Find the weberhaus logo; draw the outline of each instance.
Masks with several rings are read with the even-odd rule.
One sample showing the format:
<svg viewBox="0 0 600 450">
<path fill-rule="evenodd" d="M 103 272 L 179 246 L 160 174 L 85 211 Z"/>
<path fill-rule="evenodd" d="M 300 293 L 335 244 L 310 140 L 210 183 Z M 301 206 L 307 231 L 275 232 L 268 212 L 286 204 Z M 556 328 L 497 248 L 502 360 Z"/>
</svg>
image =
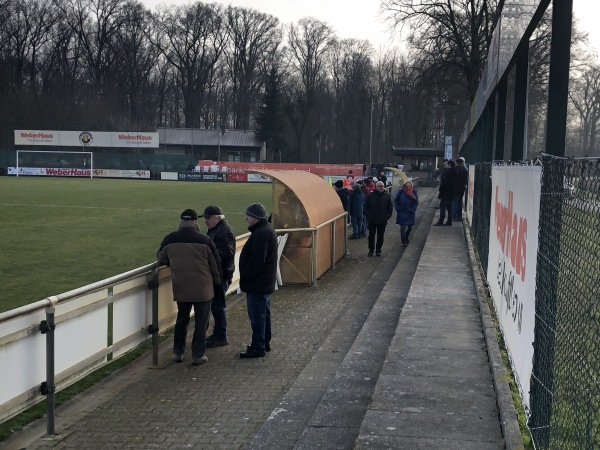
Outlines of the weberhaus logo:
<svg viewBox="0 0 600 450">
<path fill-rule="evenodd" d="M 85 131 L 79 134 L 79 140 L 82 145 L 87 145 L 91 144 L 93 140 L 93 136 L 90 132 L 86 131 Z"/>
</svg>

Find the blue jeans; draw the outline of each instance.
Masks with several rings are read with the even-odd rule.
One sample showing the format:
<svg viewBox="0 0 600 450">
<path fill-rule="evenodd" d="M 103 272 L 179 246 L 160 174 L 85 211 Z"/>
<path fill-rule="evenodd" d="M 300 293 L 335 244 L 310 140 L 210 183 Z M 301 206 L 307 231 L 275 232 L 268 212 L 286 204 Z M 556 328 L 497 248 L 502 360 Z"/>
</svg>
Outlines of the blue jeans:
<svg viewBox="0 0 600 450">
<path fill-rule="evenodd" d="M 358 217 L 359 216 L 353 216 L 351 217 L 351 221 L 353 232 L 354 237 L 359 237 L 361 233 L 363 218 L 362 216 Z"/>
<path fill-rule="evenodd" d="M 227 339 L 227 334 L 226 330 L 227 326 L 226 313 L 226 292 L 229 286 L 229 282 L 225 282 L 223 285 L 215 286 L 215 297 L 211 303 L 211 311 L 214 319 L 213 336 L 218 339 L 223 340 Z"/>
<path fill-rule="evenodd" d="M 174 338 L 173 353 L 179 355 L 183 355 L 186 345 L 187 328 L 190 321 L 190 314 L 193 306 L 195 315 L 195 320 L 194 331 L 192 341 L 192 355 L 195 357 L 203 357 L 206 347 L 206 330 L 208 326 L 211 304 L 210 300 L 206 302 L 177 302 L 178 310 L 174 333 Z"/>
<path fill-rule="evenodd" d="M 462 219 L 463 194 L 459 196 L 455 196 L 452 205 L 452 217 L 455 218 Z"/>
<path fill-rule="evenodd" d="M 264 353 L 265 351 L 265 344 L 270 343 L 271 335 L 270 294 L 257 294 L 247 293 L 247 304 L 248 316 L 251 324 L 252 332 L 252 340 L 251 347 L 256 351 Z"/>
<path fill-rule="evenodd" d="M 408 238 L 412 229 L 412 225 L 400 225 L 401 237 L 402 244 L 403 243 L 409 243 Z"/>
</svg>

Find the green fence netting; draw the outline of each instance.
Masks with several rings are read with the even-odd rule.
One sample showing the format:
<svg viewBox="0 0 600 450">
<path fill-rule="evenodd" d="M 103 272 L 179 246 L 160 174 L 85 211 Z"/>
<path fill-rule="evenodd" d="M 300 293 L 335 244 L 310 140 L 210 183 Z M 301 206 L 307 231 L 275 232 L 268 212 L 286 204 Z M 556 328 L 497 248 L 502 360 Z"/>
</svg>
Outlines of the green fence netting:
<svg viewBox="0 0 600 450">
<path fill-rule="evenodd" d="M 539 161 L 543 167 L 541 191 L 535 303 L 536 312 L 533 371 L 531 382 L 528 426 L 536 449 L 600 449 L 600 159 L 566 159 L 543 155 Z M 488 255 L 491 197 L 491 177 L 492 163 L 476 164 L 472 232 L 476 248 L 484 271 L 487 267 Z"/>
</svg>

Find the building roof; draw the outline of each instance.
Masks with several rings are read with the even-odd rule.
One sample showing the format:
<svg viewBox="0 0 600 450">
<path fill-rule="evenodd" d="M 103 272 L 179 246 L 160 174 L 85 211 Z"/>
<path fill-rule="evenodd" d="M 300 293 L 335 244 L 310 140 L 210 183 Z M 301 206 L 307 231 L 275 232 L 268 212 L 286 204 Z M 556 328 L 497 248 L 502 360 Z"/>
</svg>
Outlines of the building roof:
<svg viewBox="0 0 600 450">
<path fill-rule="evenodd" d="M 407 147 L 398 147 L 392 146 L 394 156 L 417 156 L 440 157 L 444 156 L 444 148 L 429 148 Z"/>
<path fill-rule="evenodd" d="M 257 138 L 257 133 L 253 130 L 226 130 L 222 132 L 216 129 L 201 129 L 179 128 L 158 128 L 159 138 L 159 143 L 168 145 L 201 146 L 208 146 L 215 147 L 219 145 L 222 147 L 238 147 L 261 148 L 264 142 Z"/>
</svg>

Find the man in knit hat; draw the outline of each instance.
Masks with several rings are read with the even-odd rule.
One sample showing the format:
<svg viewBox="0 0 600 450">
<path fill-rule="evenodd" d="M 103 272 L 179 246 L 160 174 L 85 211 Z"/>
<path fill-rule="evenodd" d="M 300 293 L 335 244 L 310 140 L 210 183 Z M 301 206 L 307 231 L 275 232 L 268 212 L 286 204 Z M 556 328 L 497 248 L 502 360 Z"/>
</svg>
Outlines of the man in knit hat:
<svg viewBox="0 0 600 450">
<path fill-rule="evenodd" d="M 270 298 L 275 289 L 277 265 L 277 237 L 273 227 L 267 220 L 267 211 L 261 203 L 254 203 L 247 208 L 245 212 L 249 230 L 251 234 L 241 252 L 239 260 L 240 286 L 241 291 L 246 292 L 248 314 L 252 330 L 252 341 L 245 351 L 240 353 L 240 358 L 256 358 L 265 356 L 266 352 L 270 351 L 271 329 Z"/>
</svg>

